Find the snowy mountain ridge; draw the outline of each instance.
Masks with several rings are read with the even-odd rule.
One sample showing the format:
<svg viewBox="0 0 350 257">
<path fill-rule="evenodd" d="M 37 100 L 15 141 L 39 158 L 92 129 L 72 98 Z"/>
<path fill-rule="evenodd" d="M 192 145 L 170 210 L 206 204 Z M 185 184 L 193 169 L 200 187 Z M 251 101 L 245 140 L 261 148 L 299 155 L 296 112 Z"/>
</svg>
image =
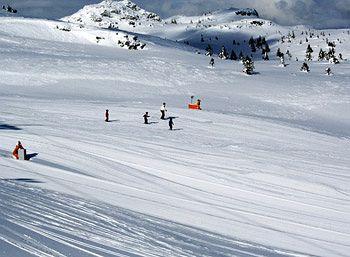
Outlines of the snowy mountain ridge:
<svg viewBox="0 0 350 257">
<path fill-rule="evenodd" d="M 161 19 L 158 15 L 151 12 L 146 11 L 142 9 L 137 5 L 130 1 L 126 0 L 117 1 L 109 0 L 105 0 L 98 4 L 88 5 L 83 8 L 76 13 L 70 16 L 62 18 L 63 21 L 82 24 L 86 25 L 95 26 L 103 28 L 118 28 L 127 30 L 130 28 L 142 25 L 143 26 L 152 26 L 153 24 L 160 23 Z"/>
<path fill-rule="evenodd" d="M 136 27 L 152 27 L 163 24 L 162 20 L 159 15 L 145 10 L 141 8 L 136 4 L 128 0 L 121 0 L 117 1 L 113 0 L 105 0 L 98 4 L 87 5 L 73 15 L 62 18 L 63 21 L 101 27 L 104 28 L 119 28 L 119 29 L 139 31 Z M 199 19 L 204 19 L 209 18 L 208 20 L 212 23 L 225 22 L 243 19 L 243 18 L 248 17 L 248 18 L 259 17 L 258 13 L 255 9 L 247 8 L 240 9 L 231 7 L 225 10 L 216 11 L 203 14 L 202 16 L 198 16 Z M 165 19 L 171 21 L 177 18 L 181 20 L 181 16 L 176 16 Z M 191 19 L 195 22 L 196 17 L 183 17 L 183 20 L 187 20 Z M 216 16 L 220 16 L 214 21 L 212 18 Z"/>
<path fill-rule="evenodd" d="M 62 21 L 88 26 L 110 29 L 116 29 L 135 32 L 141 34 L 150 35 L 188 44 L 194 47 L 204 50 L 210 42 L 217 52 L 225 43 L 232 42 L 232 37 L 237 41 L 248 40 L 250 36 L 258 37 L 259 35 L 270 36 L 274 36 L 278 31 L 287 32 L 288 28 L 283 27 L 267 20 L 260 19 L 256 10 L 248 8 L 241 9 L 232 7 L 227 9 L 204 13 L 203 15 L 197 16 L 183 16 L 179 15 L 162 20 L 158 15 L 144 10 L 132 2 L 127 0 L 116 1 L 106 0 L 98 4 L 88 5 L 72 15 L 62 18 Z M 214 40 L 220 36 L 221 40 Z"/>
</svg>

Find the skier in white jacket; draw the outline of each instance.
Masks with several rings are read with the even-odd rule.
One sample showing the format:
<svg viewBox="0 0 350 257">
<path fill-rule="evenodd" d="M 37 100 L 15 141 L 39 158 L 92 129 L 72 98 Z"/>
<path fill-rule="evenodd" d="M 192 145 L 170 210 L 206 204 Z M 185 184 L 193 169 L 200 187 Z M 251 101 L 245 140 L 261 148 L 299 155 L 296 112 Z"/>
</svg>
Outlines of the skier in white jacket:
<svg viewBox="0 0 350 257">
<path fill-rule="evenodd" d="M 166 107 L 166 103 L 163 103 L 160 109 L 161 115 L 160 119 L 164 120 L 165 118 L 165 112 L 167 112 Z"/>
</svg>

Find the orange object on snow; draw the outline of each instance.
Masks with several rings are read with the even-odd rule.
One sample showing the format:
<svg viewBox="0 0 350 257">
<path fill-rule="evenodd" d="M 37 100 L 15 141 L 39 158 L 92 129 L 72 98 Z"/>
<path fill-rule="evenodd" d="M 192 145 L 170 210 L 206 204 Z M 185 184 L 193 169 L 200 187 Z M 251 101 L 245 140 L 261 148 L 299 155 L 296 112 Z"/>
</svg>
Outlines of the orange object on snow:
<svg viewBox="0 0 350 257">
<path fill-rule="evenodd" d="M 194 104 L 188 104 L 188 108 L 190 109 L 197 110 L 201 110 L 200 105 Z"/>
<path fill-rule="evenodd" d="M 18 143 L 13 151 L 13 153 L 12 153 L 15 158 L 18 159 L 19 159 L 19 154 L 18 156 L 19 149 L 24 149 L 20 141 L 18 141 Z"/>
</svg>

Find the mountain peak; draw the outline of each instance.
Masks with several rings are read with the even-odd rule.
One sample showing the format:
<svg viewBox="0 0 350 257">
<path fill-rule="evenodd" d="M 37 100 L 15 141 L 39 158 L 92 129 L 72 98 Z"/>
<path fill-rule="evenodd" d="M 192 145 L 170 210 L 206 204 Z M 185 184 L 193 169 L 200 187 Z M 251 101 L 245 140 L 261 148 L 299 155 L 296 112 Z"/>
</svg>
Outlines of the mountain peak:
<svg viewBox="0 0 350 257">
<path fill-rule="evenodd" d="M 128 0 L 122 0 L 118 1 L 110 0 L 105 0 L 98 4 L 88 5 L 74 14 L 70 16 L 63 18 L 62 20 L 74 23 L 109 28 L 117 28 L 128 29 L 131 27 L 135 27 L 142 24 L 143 25 L 148 24 L 150 26 L 156 22 L 160 22 L 161 18 L 156 14 L 145 10 L 140 7 L 136 4 Z"/>
</svg>

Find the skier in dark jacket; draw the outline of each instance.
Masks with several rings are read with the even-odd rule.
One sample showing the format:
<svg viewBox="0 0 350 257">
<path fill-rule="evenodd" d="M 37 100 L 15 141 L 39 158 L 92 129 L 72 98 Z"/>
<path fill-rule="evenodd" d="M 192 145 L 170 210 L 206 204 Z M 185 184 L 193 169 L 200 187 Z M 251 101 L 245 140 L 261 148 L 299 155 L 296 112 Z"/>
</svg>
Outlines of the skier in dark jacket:
<svg viewBox="0 0 350 257">
<path fill-rule="evenodd" d="M 173 124 L 174 126 L 173 119 L 171 116 L 169 119 L 169 129 L 172 130 L 173 130 Z"/>
<path fill-rule="evenodd" d="M 105 122 L 109 122 L 109 111 L 108 108 L 105 112 Z"/>
<path fill-rule="evenodd" d="M 147 114 L 149 113 L 147 111 L 143 116 L 144 120 L 144 124 L 150 124 L 148 122 L 148 118 L 151 117 Z"/>
<path fill-rule="evenodd" d="M 164 121 L 165 117 L 165 112 L 167 112 L 166 107 L 166 103 L 163 103 L 160 109 L 161 115 L 160 119 L 163 119 Z"/>
</svg>

